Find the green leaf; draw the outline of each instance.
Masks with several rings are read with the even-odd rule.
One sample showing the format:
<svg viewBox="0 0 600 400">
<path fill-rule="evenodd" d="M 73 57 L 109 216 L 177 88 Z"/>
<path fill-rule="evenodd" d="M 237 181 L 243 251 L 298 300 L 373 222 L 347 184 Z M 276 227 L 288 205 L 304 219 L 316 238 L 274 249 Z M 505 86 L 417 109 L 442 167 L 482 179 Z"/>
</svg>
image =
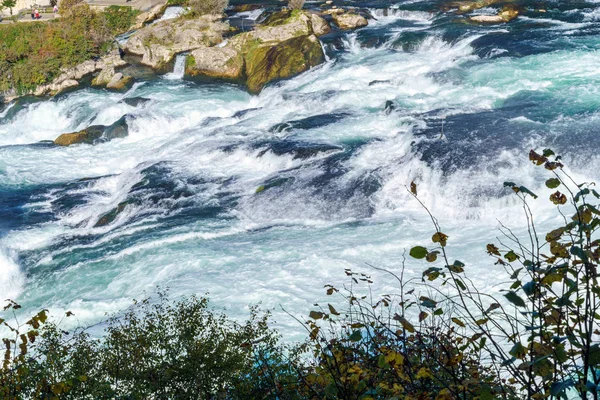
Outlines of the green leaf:
<svg viewBox="0 0 600 400">
<path fill-rule="evenodd" d="M 509 352 L 510 355 L 514 357 L 519 359 L 523 358 L 526 354 L 527 350 L 520 342 L 516 342 Z"/>
<path fill-rule="evenodd" d="M 525 307 L 525 303 L 524 300 L 513 291 L 510 291 L 504 295 L 507 299 L 509 301 L 518 307 Z"/>
<path fill-rule="evenodd" d="M 510 262 L 513 262 L 520 258 L 519 257 L 519 256 L 511 250 L 512 251 L 507 252 L 504 257 Z"/>
<path fill-rule="evenodd" d="M 589 361 L 590 365 L 596 365 L 600 364 L 600 348 L 598 344 L 595 344 L 590 347 L 589 357 Z"/>
<path fill-rule="evenodd" d="M 356 330 L 349 336 L 349 340 L 355 342 L 360 341 L 362 338 L 362 334 L 360 330 Z"/>
<path fill-rule="evenodd" d="M 459 326 L 464 328 L 466 325 L 459 319 L 455 317 L 452 317 L 451 319 L 453 322 Z"/>
<path fill-rule="evenodd" d="M 426 257 L 428 253 L 427 249 L 425 247 L 419 246 L 415 246 L 410 250 L 409 254 L 414 258 L 418 259 L 422 259 Z"/>
<path fill-rule="evenodd" d="M 553 189 L 557 188 L 561 183 L 559 179 L 555 178 L 550 178 L 545 183 L 548 188 Z"/>
</svg>

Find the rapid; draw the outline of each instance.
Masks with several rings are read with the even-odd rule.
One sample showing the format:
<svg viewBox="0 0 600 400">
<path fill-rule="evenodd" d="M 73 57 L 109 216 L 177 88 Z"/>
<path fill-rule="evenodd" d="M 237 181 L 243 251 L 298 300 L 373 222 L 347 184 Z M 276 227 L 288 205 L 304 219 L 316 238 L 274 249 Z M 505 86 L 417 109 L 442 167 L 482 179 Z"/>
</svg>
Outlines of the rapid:
<svg viewBox="0 0 600 400">
<path fill-rule="evenodd" d="M 189 82 L 176 71 L 164 77 L 135 84 L 126 94 L 86 88 L 47 100 L 23 100 L 0 111 L 0 299 L 11 298 L 22 304 L 24 314 L 46 307 L 55 315 L 71 310 L 81 325 L 93 324 L 131 304 L 131 299 L 168 287 L 172 296 L 208 293 L 214 304 L 241 318 L 253 303 L 274 311 L 277 326 L 290 338 L 302 333 L 301 327 L 282 310 L 304 317 L 314 303 L 325 300 L 324 285 L 348 282 L 343 270 L 349 268 L 375 276 L 374 292 L 394 291 L 394 281 L 366 264 L 399 272 L 405 249 L 428 242 L 434 229 L 424 211 L 406 189 L 415 180 L 421 199 L 448 233 L 450 253 L 467 264 L 467 273 L 480 288 L 494 293 L 504 271 L 485 256 L 485 245 L 497 239 L 500 222 L 519 231 L 525 223 L 520 203 L 501 183 L 514 180 L 547 199 L 543 174 L 526 159 L 530 148 L 550 147 L 562 155 L 575 180 L 600 181 L 599 135 L 600 127 L 600 2 L 538 2 L 509 24 L 478 26 L 442 9 L 437 1 L 378 2 L 367 5 L 372 16 L 367 27 L 351 33 L 334 33 L 322 38 L 328 62 L 289 80 L 269 85 L 258 95 L 249 95 L 242 87 L 222 82 Z M 127 115 L 130 136 L 101 144 L 58 147 L 48 143 L 62 133 L 76 131 L 91 125 L 110 124 Z M 546 200 L 532 202 L 538 225 L 552 227 L 556 213 Z M 419 279 L 425 264 L 406 258 L 405 277 Z M 115 209 L 120 210 L 110 224 L 97 227 L 97 221 Z M 133 107 L 120 100 L 137 96 L 151 100 Z M 396 109 L 385 113 L 384 104 L 393 100 Z"/>
</svg>

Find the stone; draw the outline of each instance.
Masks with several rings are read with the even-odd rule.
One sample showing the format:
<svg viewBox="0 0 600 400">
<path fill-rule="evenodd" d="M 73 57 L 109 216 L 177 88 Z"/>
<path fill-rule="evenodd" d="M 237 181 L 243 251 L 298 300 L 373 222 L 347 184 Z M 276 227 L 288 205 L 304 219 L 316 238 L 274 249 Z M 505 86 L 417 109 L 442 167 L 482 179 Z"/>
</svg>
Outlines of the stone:
<svg viewBox="0 0 600 400">
<path fill-rule="evenodd" d="M 119 101 L 118 103 L 123 103 L 133 107 L 143 106 L 144 105 L 151 101 L 152 100 L 147 98 L 141 97 L 133 97 L 129 98 L 126 98 Z"/>
<path fill-rule="evenodd" d="M 78 144 L 82 143 L 87 144 L 94 144 L 95 141 L 101 138 L 104 132 L 104 126 L 100 125 L 95 126 L 91 126 L 78 132 L 62 134 L 54 140 L 54 144 L 61 146 L 69 146 L 74 144 Z"/>
<path fill-rule="evenodd" d="M 137 30 L 143 28 L 145 24 L 154 21 L 162 16 L 168 5 L 168 1 L 155 6 L 148 11 L 140 14 L 136 17 L 135 23 L 131 26 L 129 30 Z"/>
<path fill-rule="evenodd" d="M 99 218 L 99 219 L 94 226 L 95 227 L 102 227 L 107 225 L 113 222 L 116 218 L 125 208 L 128 204 L 128 200 L 123 202 L 119 203 L 116 208 L 113 209 Z"/>
<path fill-rule="evenodd" d="M 106 86 L 106 88 L 118 91 L 122 91 L 127 90 L 133 85 L 133 78 L 129 76 L 126 76 L 119 72 L 114 75 L 110 81 Z"/>
<path fill-rule="evenodd" d="M 311 12 L 310 17 L 312 30 L 314 34 L 318 37 L 325 35 L 331 32 L 331 28 L 328 22 L 318 15 Z"/>
<path fill-rule="evenodd" d="M 195 19 L 176 19 L 161 21 L 141 29 L 132 35 L 125 45 L 125 51 L 142 57 L 141 63 L 154 69 L 159 70 L 163 68 L 173 59 L 176 54 L 200 48 L 213 46 L 223 41 L 223 35 L 229 30 L 229 24 L 221 21 L 222 15 L 205 15 Z"/>
<path fill-rule="evenodd" d="M 389 100 L 387 100 L 384 107 L 384 111 L 386 115 L 388 115 L 392 113 L 396 108 L 396 107 L 393 101 Z"/>
<path fill-rule="evenodd" d="M 125 115 L 114 123 L 108 126 L 102 125 L 92 125 L 80 131 L 71 133 L 66 133 L 62 134 L 54 140 L 54 145 L 65 146 L 69 146 L 75 144 L 90 144 L 92 145 L 118 138 L 122 138 L 128 136 L 128 119 L 134 118 L 129 115 Z"/>
<path fill-rule="evenodd" d="M 212 47 L 202 47 L 192 51 L 186 65 L 186 75 L 191 76 L 201 75 L 232 80 L 239 80 L 245 77 L 247 86 L 250 92 L 257 93 L 269 82 L 294 76 L 324 62 L 325 58 L 321 45 L 316 35 L 315 27 L 319 34 L 324 34 L 329 26 L 322 18 L 308 12 L 287 10 L 271 14 L 262 24 L 251 31 L 238 34 L 218 46 Z"/>
<path fill-rule="evenodd" d="M 215 77 L 229 79 L 237 79 L 241 78 L 243 74 L 244 62 L 242 55 L 240 51 L 231 47 L 212 47 L 199 49 L 192 51 L 186 63 L 186 74 L 190 76 L 203 75 L 211 77 Z"/>
<path fill-rule="evenodd" d="M 470 21 L 480 23 L 505 23 L 517 18 L 519 14 L 519 10 L 515 7 L 506 6 L 496 15 L 481 15 L 471 16 L 469 19 Z"/>
<path fill-rule="evenodd" d="M 346 12 L 341 14 L 332 14 L 333 20 L 338 27 L 343 30 L 348 30 L 363 27 L 368 25 L 367 19 L 360 15 L 350 12 Z"/>
<path fill-rule="evenodd" d="M 290 77 L 296 75 L 324 62 L 325 57 L 320 43 L 318 39 L 315 35 L 305 35 L 286 40 L 272 45 L 262 45 L 249 51 L 245 57 L 246 73 L 247 79 L 246 83 L 249 91 L 253 93 L 258 93 L 265 85 L 271 81 Z"/>
</svg>

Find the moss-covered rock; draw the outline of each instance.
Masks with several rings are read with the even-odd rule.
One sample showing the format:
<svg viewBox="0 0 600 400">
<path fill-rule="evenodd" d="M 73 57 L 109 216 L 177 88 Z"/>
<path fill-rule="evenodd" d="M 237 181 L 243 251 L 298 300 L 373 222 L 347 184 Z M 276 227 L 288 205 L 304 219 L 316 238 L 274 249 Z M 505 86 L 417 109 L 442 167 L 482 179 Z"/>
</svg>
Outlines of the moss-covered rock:
<svg viewBox="0 0 600 400">
<path fill-rule="evenodd" d="M 117 138 L 122 138 L 128 136 L 128 121 L 129 115 L 125 115 L 114 123 L 108 126 L 102 125 L 92 125 L 80 131 L 71 133 L 66 133 L 62 134 L 54 140 L 54 144 L 61 146 L 68 146 L 76 144 L 95 144 L 110 140 Z"/>
<path fill-rule="evenodd" d="M 252 49 L 248 50 L 245 56 L 246 73 L 247 79 L 246 83 L 250 92 L 257 93 L 268 83 L 275 80 L 291 77 L 317 65 L 321 64 L 324 60 L 324 54 L 320 43 L 318 39 L 315 35 L 303 35 L 272 45 L 259 45 Z"/>
</svg>

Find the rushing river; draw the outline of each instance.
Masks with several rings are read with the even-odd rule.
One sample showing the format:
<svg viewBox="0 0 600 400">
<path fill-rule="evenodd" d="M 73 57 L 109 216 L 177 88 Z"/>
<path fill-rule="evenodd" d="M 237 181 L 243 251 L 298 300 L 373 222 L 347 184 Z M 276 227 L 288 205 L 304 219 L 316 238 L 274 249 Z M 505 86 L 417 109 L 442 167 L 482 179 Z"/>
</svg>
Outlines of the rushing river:
<svg viewBox="0 0 600 400">
<path fill-rule="evenodd" d="M 93 323 L 159 287 L 169 287 L 173 296 L 209 292 L 216 305 L 241 318 L 251 303 L 274 309 L 280 327 L 291 334 L 300 330 L 298 324 L 280 311 L 279 305 L 297 315 L 306 315 L 313 302 L 324 300 L 323 284 L 346 282 L 345 267 L 375 275 L 377 292 L 392 290 L 394 282 L 365 263 L 399 271 L 404 249 L 429 240 L 433 229 L 425 214 L 405 188 L 414 179 L 422 200 L 439 218 L 455 255 L 467 262 L 469 275 L 484 289 L 495 290 L 504 272 L 485 257 L 485 244 L 495 239 L 500 221 L 515 228 L 523 225 L 521 207 L 501 183 L 514 180 L 547 198 L 543 174 L 526 159 L 529 148 L 551 147 L 563 155 L 577 180 L 600 180 L 600 3 L 567 1 L 534 2 L 519 18 L 506 25 L 477 26 L 452 13 L 441 11 L 437 2 L 372 3 L 370 26 L 351 33 L 333 33 L 323 38 L 328 62 L 292 79 L 269 86 L 255 97 L 236 85 L 221 83 L 194 83 L 172 76 L 139 83 L 123 95 L 87 88 L 49 100 L 16 104 L 0 111 L 0 297 L 18 300 L 26 313 L 46 306 L 55 314 L 71 309 L 82 324 Z M 43 142 L 94 124 L 111 124 L 126 114 L 129 121 L 129 136 L 102 144 L 58 147 Z M 539 224 L 552 226 L 551 208 L 544 199 L 534 202 Z M 420 278 L 423 263 L 407 259 L 405 276 Z M 95 226 L 98 219 L 121 205 L 122 211 L 108 226 Z M 145 97 L 152 101 L 133 107 L 119 101 L 129 97 Z M 393 113 L 383 111 L 388 99 L 397 105 Z"/>
</svg>

